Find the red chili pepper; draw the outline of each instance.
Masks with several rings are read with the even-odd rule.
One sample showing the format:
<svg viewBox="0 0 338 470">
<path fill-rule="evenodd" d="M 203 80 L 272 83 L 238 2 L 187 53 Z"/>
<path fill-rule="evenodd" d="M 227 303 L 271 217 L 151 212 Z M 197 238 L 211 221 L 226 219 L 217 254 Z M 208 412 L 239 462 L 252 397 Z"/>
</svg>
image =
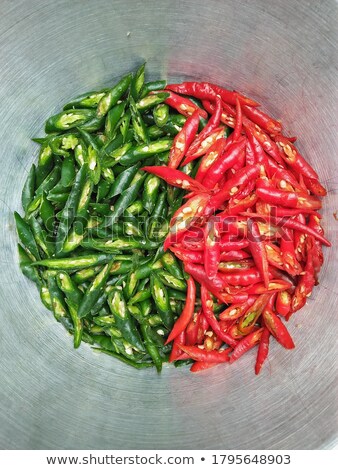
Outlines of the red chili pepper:
<svg viewBox="0 0 338 470">
<path fill-rule="evenodd" d="M 253 258 L 264 282 L 265 287 L 268 287 L 269 283 L 268 261 L 265 247 L 265 243 L 261 236 L 260 232 L 259 227 L 256 221 L 249 218 L 247 222 L 248 233 L 249 243 L 249 247 Z"/>
<path fill-rule="evenodd" d="M 292 299 L 291 295 L 287 290 L 278 292 L 276 299 L 276 312 L 284 317 L 286 317 L 290 311 L 291 307 L 291 299 Z"/>
<path fill-rule="evenodd" d="M 207 190 L 203 185 L 181 171 L 177 170 L 173 168 L 169 168 L 165 166 L 146 166 L 140 169 L 156 175 L 161 178 L 172 186 L 178 187 L 187 190 L 195 192 L 206 192 Z"/>
<path fill-rule="evenodd" d="M 199 362 L 220 363 L 229 362 L 229 354 L 232 348 L 228 348 L 224 350 L 218 350 L 206 351 L 202 349 L 197 346 L 187 346 L 185 345 L 180 347 L 186 352 L 189 356 L 192 359 Z"/>
<path fill-rule="evenodd" d="M 232 286 L 250 286 L 253 284 L 261 282 L 262 278 L 260 272 L 257 268 L 251 268 L 241 271 L 235 273 L 233 272 L 231 273 L 222 271 L 222 263 L 220 263 L 219 270 L 221 271 L 219 275 L 229 284 Z"/>
<path fill-rule="evenodd" d="M 262 294 L 254 302 L 240 319 L 238 326 L 238 329 L 241 334 L 246 335 L 252 332 L 256 322 L 263 312 L 265 308 L 271 297 L 271 294 Z"/>
<path fill-rule="evenodd" d="M 272 243 L 266 242 L 265 244 L 265 248 L 268 261 L 269 264 L 278 268 L 283 269 L 284 266 L 281 252 L 279 246 L 275 245 Z"/>
<path fill-rule="evenodd" d="M 239 138 L 241 134 L 242 128 L 242 110 L 240 102 L 238 97 L 236 97 L 236 122 L 233 135 L 233 141 L 236 142 Z M 256 108 L 251 108 L 254 109 Z"/>
<path fill-rule="evenodd" d="M 287 349 L 293 349 L 295 346 L 293 341 L 287 329 L 280 319 L 270 308 L 266 308 L 263 312 L 263 317 L 265 325 L 280 344 Z"/>
<path fill-rule="evenodd" d="M 267 154 L 271 156 L 277 163 L 283 165 L 283 159 L 276 143 L 256 124 L 256 125 L 247 118 L 243 117 L 243 125 L 246 131 L 247 135 L 252 134 L 256 138 Z"/>
<path fill-rule="evenodd" d="M 202 100 L 207 99 L 205 100 L 209 100 L 216 101 L 217 97 L 216 93 L 210 85 L 209 83 L 205 82 L 187 82 L 187 81 L 180 84 L 173 84 L 167 85 L 166 90 L 170 90 L 180 94 L 189 95 Z"/>
<path fill-rule="evenodd" d="M 239 154 L 244 151 L 246 143 L 245 137 L 243 135 L 237 142 L 233 142 L 217 160 L 213 164 L 209 169 L 206 174 L 202 182 L 204 186 L 211 189 L 215 187 L 222 177 L 224 175 L 225 171 L 232 167 L 238 158 Z"/>
<path fill-rule="evenodd" d="M 280 154 L 286 162 L 292 168 L 298 172 L 309 178 L 314 178 L 312 179 L 318 180 L 318 175 L 308 162 L 304 159 L 293 144 L 284 136 L 279 135 L 275 137 L 276 144 L 277 143 L 281 150 Z"/>
<path fill-rule="evenodd" d="M 220 364 L 218 363 L 198 361 L 193 363 L 190 369 L 190 371 L 194 373 L 199 372 L 204 370 L 209 369 L 218 365 Z"/>
<path fill-rule="evenodd" d="M 228 200 L 235 194 L 239 191 L 240 187 L 245 185 L 249 183 L 251 179 L 257 178 L 259 171 L 259 165 L 252 166 L 247 166 L 241 169 L 235 174 L 233 178 L 229 179 L 219 191 L 215 195 L 211 197 L 206 212 L 207 214 L 216 210 L 220 208 L 224 202 Z M 205 184 L 205 178 L 202 183 Z"/>
<path fill-rule="evenodd" d="M 235 261 L 221 262 L 219 265 L 219 270 L 222 272 L 226 273 L 230 273 L 246 271 L 251 268 L 255 266 L 254 260 L 250 259 L 245 259 L 243 260 Z"/>
<path fill-rule="evenodd" d="M 250 296 L 247 301 L 239 304 L 234 304 L 225 309 L 224 311 L 220 313 L 219 318 L 221 320 L 229 321 L 231 320 L 235 320 L 239 318 L 244 315 L 247 310 L 252 306 L 256 299 L 256 297 L 254 296 Z"/>
<path fill-rule="evenodd" d="M 273 175 L 271 179 L 271 183 L 278 189 L 289 191 L 296 191 L 304 195 L 304 189 L 298 182 L 293 174 L 285 168 L 277 167 L 277 168 Z"/>
<path fill-rule="evenodd" d="M 206 274 L 209 279 L 213 279 L 217 275 L 219 262 L 220 262 L 220 245 L 219 241 L 220 237 L 217 219 L 211 218 L 207 222 L 205 226 L 204 235 L 205 236 L 204 263 Z"/>
<path fill-rule="evenodd" d="M 276 217 L 277 218 L 272 218 L 272 219 L 276 225 L 280 224 L 283 228 L 287 228 L 294 229 L 294 230 L 302 232 L 304 234 L 311 235 L 315 237 L 317 239 L 323 244 L 330 247 L 332 245 L 331 244 L 325 237 L 309 226 L 306 225 L 293 218 L 287 219 Z"/>
<path fill-rule="evenodd" d="M 270 182 L 261 178 L 256 181 L 256 192 L 259 197 L 263 200 L 267 202 L 272 205 L 279 205 L 288 207 L 293 208 L 301 209 L 305 208 L 313 210 L 321 209 L 322 205 L 320 201 L 317 197 L 286 191 L 279 190 L 274 187 Z"/>
<path fill-rule="evenodd" d="M 309 178 L 305 176 L 303 176 L 304 182 L 307 189 L 315 195 L 318 196 L 323 197 L 327 195 L 327 193 L 326 189 L 322 186 L 318 180 L 313 178 Z"/>
<path fill-rule="evenodd" d="M 180 164 L 184 157 L 189 147 L 195 138 L 198 130 L 200 119 L 200 114 L 199 110 L 195 110 L 191 116 L 187 120 L 183 126 L 181 130 L 175 137 L 170 151 L 168 165 L 169 168 L 177 168 Z"/>
<path fill-rule="evenodd" d="M 259 106 L 259 104 L 253 100 L 248 98 L 241 94 L 235 91 L 231 91 L 217 85 L 210 83 L 211 88 L 216 92 L 216 94 L 220 96 L 224 102 L 230 104 L 235 105 L 236 103 L 236 98 L 238 98 L 241 104 L 249 106 Z"/>
<path fill-rule="evenodd" d="M 243 105 L 242 110 L 246 117 L 266 131 L 272 134 L 278 134 L 282 131 L 282 126 L 280 122 L 273 119 L 269 116 L 260 110 L 254 107 Z"/>
<path fill-rule="evenodd" d="M 171 225 L 169 233 L 163 245 L 165 250 L 172 244 L 177 242 L 183 235 L 192 224 L 196 222 L 197 218 L 202 216 L 205 208 L 209 200 L 209 196 L 205 194 L 199 194 L 189 199 L 187 203 L 182 206 L 176 211 L 171 220 L 170 225 Z"/>
<path fill-rule="evenodd" d="M 200 327 L 202 314 L 202 309 L 201 309 L 196 313 L 195 313 L 187 326 L 185 332 L 186 335 L 185 344 L 189 345 L 193 345 L 197 344 L 198 332 L 198 331 Z"/>
<path fill-rule="evenodd" d="M 200 145 L 194 153 L 195 154 L 188 154 L 188 151 L 186 157 L 183 162 L 182 165 L 187 165 L 187 164 L 201 156 L 205 155 L 213 145 L 214 145 L 216 141 L 224 137 L 224 127 L 219 126 L 221 127 L 218 127 L 208 135 L 201 141 Z M 197 139 L 199 136 L 198 134 Z"/>
<path fill-rule="evenodd" d="M 223 261 L 228 261 L 243 260 L 249 258 L 250 258 L 251 255 L 243 250 L 231 250 L 227 252 L 221 252 L 220 260 Z"/>
<path fill-rule="evenodd" d="M 231 128 L 235 128 L 236 121 L 234 116 L 234 112 L 233 115 L 227 114 L 224 110 L 224 104 L 222 101 L 222 108 L 221 119 L 220 117 L 221 122 Z M 208 113 L 212 114 L 215 108 L 214 104 L 207 100 L 202 100 L 202 104 L 204 108 Z"/>
<path fill-rule="evenodd" d="M 204 263 L 204 255 L 202 252 L 198 252 L 184 249 L 180 247 L 176 246 L 171 246 L 170 249 L 175 255 L 179 259 L 184 262 L 189 262 L 193 263 L 202 264 Z"/>
<path fill-rule="evenodd" d="M 237 360 L 249 350 L 258 344 L 260 341 L 263 331 L 264 328 L 261 328 L 255 331 L 254 331 L 247 336 L 240 340 L 237 344 L 231 356 L 230 357 L 230 363 L 232 363 L 236 360 Z"/>
<path fill-rule="evenodd" d="M 172 348 L 169 359 L 169 362 L 173 362 L 177 360 L 181 355 L 183 352 L 181 348 L 181 345 L 185 344 L 185 337 L 186 335 L 184 330 L 180 335 L 175 338 L 173 342 Z"/>
<path fill-rule="evenodd" d="M 258 375 L 264 363 L 268 356 L 269 348 L 270 330 L 269 332 L 268 328 L 264 328 L 261 337 L 258 348 L 257 357 L 255 367 L 255 374 Z"/>
<path fill-rule="evenodd" d="M 312 258 L 307 251 L 307 258 L 303 274 L 299 276 L 299 280 L 292 298 L 291 305 L 291 310 L 286 318 L 289 319 L 292 313 L 293 313 L 301 308 L 305 305 L 307 298 L 311 295 L 313 287 L 315 286 L 316 281 L 314 267 Z M 307 239 L 307 246 L 309 242 Z"/>
<path fill-rule="evenodd" d="M 283 234 L 281 238 L 280 247 L 283 263 L 285 269 L 290 275 L 295 276 L 301 274 L 302 270 L 303 270 L 301 265 L 297 260 L 295 252 L 295 249 L 293 237 L 293 231 L 288 228 L 283 228 Z"/>
<path fill-rule="evenodd" d="M 213 311 L 213 302 L 209 293 L 205 285 L 203 283 L 201 286 L 201 297 L 203 313 L 210 327 L 216 335 L 220 338 L 226 343 L 231 346 L 236 346 L 236 343 L 231 336 L 224 332 L 222 330 L 217 320 Z"/>
<path fill-rule="evenodd" d="M 199 112 L 200 116 L 206 119 L 208 115 L 206 111 L 200 108 L 194 103 L 190 100 L 184 97 L 178 95 L 172 92 L 173 91 L 161 90 L 170 93 L 170 95 L 165 101 L 166 104 L 175 109 L 181 114 L 187 117 L 191 116 L 195 111 Z"/>
<path fill-rule="evenodd" d="M 255 152 L 254 147 L 250 139 L 249 138 L 247 139 L 245 155 L 246 161 L 246 165 L 254 165 L 256 162 L 257 164 L 256 156 Z"/>
<path fill-rule="evenodd" d="M 187 152 L 187 157 L 195 156 L 203 141 L 216 129 L 217 129 L 220 123 L 220 119 L 222 110 L 221 100 L 219 98 L 216 100 L 216 104 L 214 112 L 206 125 L 191 144 Z M 185 164 L 189 162 L 186 160 Z"/>
<path fill-rule="evenodd" d="M 282 290 L 286 290 L 292 287 L 292 283 L 282 279 L 271 279 L 267 287 L 262 283 L 258 283 L 253 285 L 246 290 L 247 294 L 250 295 L 258 295 L 268 293 L 274 293 Z"/>
<path fill-rule="evenodd" d="M 215 143 L 211 146 L 209 150 L 203 157 L 199 166 L 195 179 L 201 183 L 208 170 L 212 166 L 215 161 L 219 159 L 224 152 L 230 145 L 232 142 L 232 138 L 230 135 L 227 139 L 223 137 L 215 141 Z"/>
<path fill-rule="evenodd" d="M 237 199 L 237 195 L 229 200 L 228 206 L 227 210 L 229 214 L 234 215 L 238 214 L 243 211 L 251 208 L 254 206 L 258 199 L 257 193 L 253 193 L 241 199 Z"/>
<path fill-rule="evenodd" d="M 165 344 L 168 344 L 170 342 L 184 331 L 192 317 L 194 311 L 196 296 L 196 287 L 193 279 L 190 275 L 187 281 L 187 293 L 185 306 L 181 314 L 175 323 L 167 339 Z"/>
</svg>

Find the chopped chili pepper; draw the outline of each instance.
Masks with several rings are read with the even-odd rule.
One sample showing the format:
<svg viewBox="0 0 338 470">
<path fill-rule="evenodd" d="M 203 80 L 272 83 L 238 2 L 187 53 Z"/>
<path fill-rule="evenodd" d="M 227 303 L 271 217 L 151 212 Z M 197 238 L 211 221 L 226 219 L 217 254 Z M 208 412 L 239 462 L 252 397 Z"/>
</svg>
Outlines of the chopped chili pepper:
<svg viewBox="0 0 338 470">
<path fill-rule="evenodd" d="M 200 120 L 200 113 L 197 108 L 190 117 L 186 121 L 179 133 L 178 133 L 174 139 L 169 155 L 168 168 L 177 168 L 180 164 L 187 152 L 191 144 L 195 138 L 197 133 Z"/>
<path fill-rule="evenodd" d="M 190 100 L 184 97 L 180 96 L 176 94 L 169 90 L 169 96 L 164 102 L 171 107 L 175 109 L 181 114 L 187 117 L 191 116 L 195 111 L 199 112 L 200 116 L 206 119 L 207 117 L 207 113 Z M 162 90 L 160 90 L 152 93 L 158 93 Z M 163 90 L 164 92 L 168 90 Z"/>
<path fill-rule="evenodd" d="M 234 350 L 230 357 L 230 363 L 232 363 L 236 360 L 237 360 L 244 354 L 249 350 L 258 344 L 260 341 L 263 331 L 264 328 L 261 328 L 255 331 L 254 331 L 239 341 L 234 349 Z"/>
<path fill-rule="evenodd" d="M 263 312 L 264 323 L 271 333 L 281 345 L 287 349 L 293 349 L 295 346 L 293 341 L 287 329 L 280 319 L 270 308 L 266 308 Z"/>
<path fill-rule="evenodd" d="M 259 344 L 258 349 L 256 362 L 255 367 L 255 374 L 258 375 L 263 365 L 263 364 L 267 358 L 269 350 L 269 343 L 270 333 L 269 329 L 265 327 L 263 330 Z"/>
<path fill-rule="evenodd" d="M 187 190 L 197 192 L 204 192 L 207 190 L 203 185 L 181 171 L 163 166 L 146 166 L 140 169 L 146 171 L 153 174 L 158 176 L 168 183 L 172 186 L 181 188 Z"/>
<path fill-rule="evenodd" d="M 199 346 L 193 346 L 181 345 L 181 349 L 188 354 L 188 356 L 196 361 L 201 362 L 216 363 L 220 363 L 229 362 L 229 354 L 232 348 L 228 348 L 223 350 L 217 350 L 207 351 L 198 347 Z"/>
</svg>

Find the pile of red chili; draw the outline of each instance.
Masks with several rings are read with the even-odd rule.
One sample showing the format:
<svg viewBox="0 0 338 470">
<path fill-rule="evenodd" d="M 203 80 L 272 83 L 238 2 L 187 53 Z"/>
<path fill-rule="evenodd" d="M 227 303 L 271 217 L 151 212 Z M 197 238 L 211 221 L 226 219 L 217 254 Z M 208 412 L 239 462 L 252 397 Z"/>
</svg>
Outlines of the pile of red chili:
<svg viewBox="0 0 338 470">
<path fill-rule="evenodd" d="M 173 143 L 167 166 L 145 167 L 147 171 L 160 177 L 170 184 L 188 191 L 185 204 L 179 208 L 171 219 L 170 228 L 164 247 L 171 250 L 184 264 L 185 271 L 189 274 L 187 295 L 185 307 L 170 333 L 167 343 L 173 341 L 170 361 L 193 359 L 192 371 L 196 372 L 224 362 L 234 362 L 257 344 L 258 350 L 255 371 L 257 375 L 268 355 L 270 335 L 288 350 L 294 348 L 294 343 L 284 323 L 295 312 L 303 307 L 316 284 L 323 261 L 322 245 L 331 246 L 324 236 L 318 211 L 322 205 L 319 197 L 326 195 L 326 190 L 320 183 L 316 172 L 299 153 L 294 144 L 296 139 L 282 135 L 282 124 L 260 110 L 258 103 L 240 94 L 209 83 L 186 82 L 177 85 L 169 85 L 166 89 L 170 94 L 166 103 L 188 118 Z M 177 169 L 198 158 L 200 163 L 194 179 Z M 198 133 L 200 118 L 210 116 L 202 131 Z M 201 296 L 201 308 L 196 312 L 197 296 Z M 226 138 L 225 125 L 234 129 Z M 202 107 L 196 106 L 195 97 L 201 101 Z M 215 309 L 215 299 L 221 308 Z"/>
</svg>

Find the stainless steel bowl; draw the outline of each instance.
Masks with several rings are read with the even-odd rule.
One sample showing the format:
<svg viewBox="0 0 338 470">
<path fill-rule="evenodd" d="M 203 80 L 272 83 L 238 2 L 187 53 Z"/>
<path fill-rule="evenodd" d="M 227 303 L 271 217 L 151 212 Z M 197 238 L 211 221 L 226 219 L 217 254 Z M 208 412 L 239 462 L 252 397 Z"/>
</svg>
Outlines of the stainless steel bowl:
<svg viewBox="0 0 338 470">
<path fill-rule="evenodd" d="M 338 295 L 337 278 L 337 222 L 332 215 L 337 208 L 338 171 L 335 102 L 337 98 L 336 1 L 254 0 L 163 1 L 81 0 L 2 0 L 0 6 L 0 141 L 1 163 L 0 180 L 1 285 L 0 394 L 0 444 L 2 448 L 125 449 L 249 449 L 297 449 L 332 448 L 336 441 L 337 376 L 336 353 Z M 144 61 L 148 63 L 149 78 L 183 79 L 187 78 L 206 79 L 238 89 L 261 102 L 275 117 L 283 119 L 287 133 L 299 136 L 299 147 L 316 169 L 330 192 L 323 209 L 324 225 L 334 248 L 325 251 L 325 262 L 318 285 L 304 309 L 295 315 L 289 326 L 298 348 L 290 353 L 273 343 L 268 365 L 257 379 L 253 373 L 254 351 L 232 367 L 220 367 L 198 375 L 190 374 L 188 369 L 165 368 L 161 376 L 152 371 L 134 371 L 106 356 L 95 354 L 86 344 L 75 352 L 65 331 L 42 306 L 36 288 L 22 276 L 17 264 L 16 239 L 12 212 L 20 207 L 20 193 L 27 171 L 37 155 L 37 147 L 29 139 L 42 133 L 42 123 L 74 94 L 106 85 Z"/>
</svg>

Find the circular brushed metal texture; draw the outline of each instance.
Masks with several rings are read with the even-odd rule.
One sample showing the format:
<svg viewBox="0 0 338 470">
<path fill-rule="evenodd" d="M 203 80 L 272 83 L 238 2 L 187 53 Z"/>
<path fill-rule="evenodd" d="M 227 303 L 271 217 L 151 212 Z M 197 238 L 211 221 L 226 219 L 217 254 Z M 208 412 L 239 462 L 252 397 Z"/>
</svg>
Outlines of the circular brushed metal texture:
<svg viewBox="0 0 338 470">
<path fill-rule="evenodd" d="M 335 447 L 337 426 L 337 324 L 338 296 L 337 273 L 338 262 L 337 223 L 332 214 L 338 209 L 337 118 L 334 107 L 337 97 L 336 3 L 332 1 L 232 0 L 176 0 L 172 1 L 80 0 L 1 0 L 0 7 L 0 150 L 1 155 L 0 194 L 0 292 L 1 326 L 0 349 L 0 447 L 10 449 L 108 449 L 304 449 Z M 206 79 L 238 89 L 261 102 L 275 117 L 283 120 L 287 133 L 299 136 L 299 147 L 316 169 L 329 192 L 324 204 L 324 226 L 334 248 L 325 250 L 325 261 L 320 280 L 306 306 L 291 319 L 289 327 L 297 346 L 294 351 L 285 351 L 273 341 L 268 363 L 258 378 L 254 374 L 255 351 L 249 354 L 232 367 L 219 367 L 198 375 L 191 374 L 187 368 L 166 367 L 160 376 L 151 370 L 135 371 L 109 357 L 96 354 L 86 344 L 74 352 L 71 339 L 42 305 L 35 287 L 21 275 L 17 262 L 16 238 L 12 212 L 20 209 L 20 192 L 28 170 L 37 155 L 37 146 L 30 141 L 31 136 L 41 135 L 44 120 L 77 93 L 104 86 L 145 61 L 150 78 L 182 79 L 187 78 Z"/>
</svg>

